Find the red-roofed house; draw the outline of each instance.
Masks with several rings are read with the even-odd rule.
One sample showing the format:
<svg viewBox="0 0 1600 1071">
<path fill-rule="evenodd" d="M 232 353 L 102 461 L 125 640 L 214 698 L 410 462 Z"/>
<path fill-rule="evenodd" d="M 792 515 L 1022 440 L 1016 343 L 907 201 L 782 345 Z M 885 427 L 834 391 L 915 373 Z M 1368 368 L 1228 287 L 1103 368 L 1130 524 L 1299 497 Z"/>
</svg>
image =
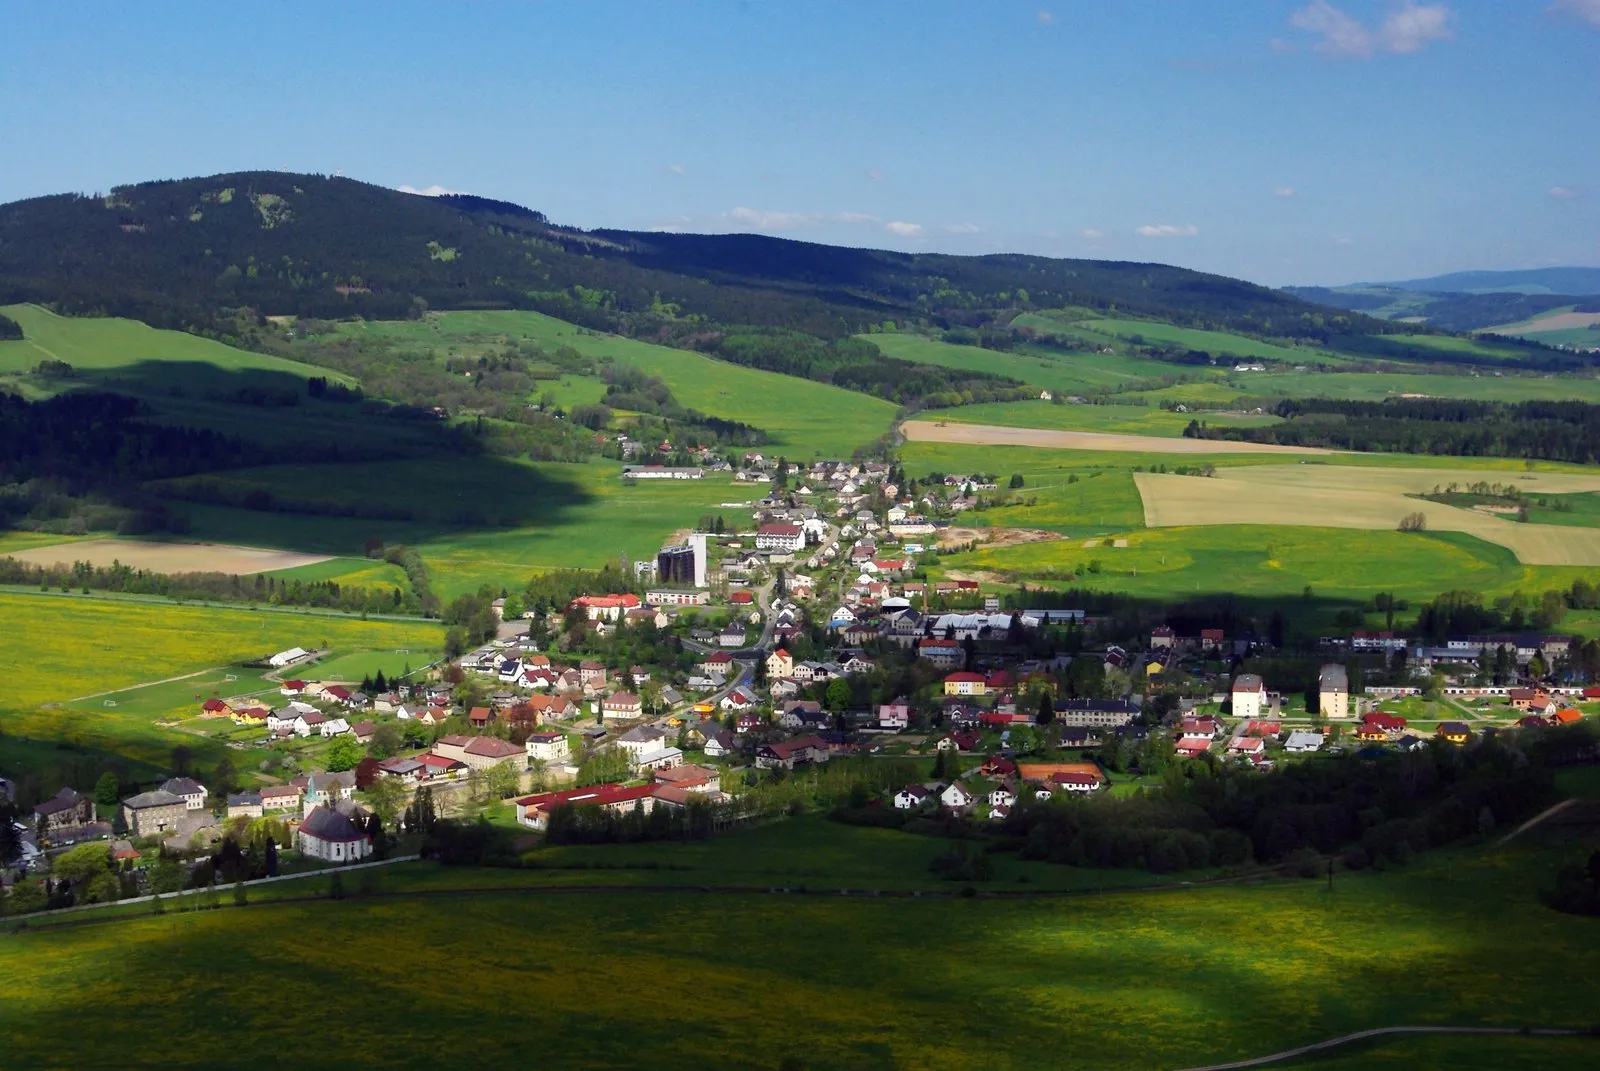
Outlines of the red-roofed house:
<svg viewBox="0 0 1600 1071">
<path fill-rule="evenodd" d="M 756 532 L 756 549 L 791 553 L 800 550 L 804 545 L 804 530 L 801 525 L 776 523 L 761 526 Z"/>
<path fill-rule="evenodd" d="M 982 696 L 987 694 L 986 680 L 983 674 L 968 672 L 956 672 L 945 677 L 943 683 L 943 694 L 955 696 Z"/>
<path fill-rule="evenodd" d="M 647 814 L 653 808 L 655 783 L 629 787 L 614 782 L 555 792 L 541 793 L 516 800 L 516 816 L 519 824 L 538 830 L 547 828 L 550 811 L 559 806 L 584 807 L 597 807 L 616 813 L 623 813 L 639 806 Z"/>
<path fill-rule="evenodd" d="M 793 769 L 796 765 L 828 761 L 829 753 L 825 743 L 819 736 L 812 735 L 758 747 L 755 754 L 755 765 L 760 768 L 776 768 Z"/>
<path fill-rule="evenodd" d="M 625 611 L 639 608 L 641 604 L 639 597 L 631 593 L 605 595 L 585 595 L 573 600 L 567 608 L 583 610 L 588 620 L 600 620 L 617 621 Z"/>
</svg>

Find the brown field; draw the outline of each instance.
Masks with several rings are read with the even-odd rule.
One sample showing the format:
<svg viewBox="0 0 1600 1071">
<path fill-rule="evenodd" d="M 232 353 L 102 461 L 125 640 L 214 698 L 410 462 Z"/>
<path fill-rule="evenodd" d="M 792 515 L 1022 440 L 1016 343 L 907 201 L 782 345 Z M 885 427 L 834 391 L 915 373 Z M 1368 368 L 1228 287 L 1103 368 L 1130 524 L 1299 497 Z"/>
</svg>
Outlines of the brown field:
<svg viewBox="0 0 1600 1071">
<path fill-rule="evenodd" d="M 1502 332 L 1506 329 L 1548 331 L 1590 327 L 1600 325 L 1600 312 L 1578 312 L 1574 311 L 1538 317 L 1508 325 L 1483 329 L 1490 332 Z"/>
<path fill-rule="evenodd" d="M 990 547 L 1000 547 L 1055 540 L 1064 538 L 1063 533 L 1039 529 L 1003 527 L 986 528 L 950 527 L 939 533 L 938 546 L 942 549 L 978 541 Z"/>
<path fill-rule="evenodd" d="M 972 424 L 944 424 L 923 420 L 906 421 L 901 427 L 908 441 L 1105 451 L 1180 454 L 1329 454 L 1335 452 L 1322 449 L 1241 442 L 1148 436 L 1128 434 L 1068 431 Z"/>
<path fill-rule="evenodd" d="M 1406 497 L 1454 482 L 1464 484 L 1485 478 L 1481 471 L 1432 469 L 1385 469 L 1314 465 L 1276 465 L 1246 468 L 1223 468 L 1212 478 L 1143 473 L 1134 474 L 1144 505 L 1147 527 L 1235 524 L 1301 525 L 1393 531 L 1407 514 L 1423 512 L 1430 530 L 1460 531 L 1509 548 L 1524 564 L 1600 566 L 1600 529 L 1520 523 L 1482 512 Z M 1600 476 L 1543 473 L 1518 476 L 1515 481 L 1533 492 L 1559 493 L 1600 490 Z"/>
<path fill-rule="evenodd" d="M 12 552 L 9 556 L 28 563 L 45 566 L 86 561 L 96 566 L 108 566 L 116 562 L 135 568 L 163 573 L 210 572 L 244 575 L 299 567 L 331 560 L 330 556 L 217 544 L 160 543 L 117 539 L 96 539 L 40 547 Z"/>
</svg>

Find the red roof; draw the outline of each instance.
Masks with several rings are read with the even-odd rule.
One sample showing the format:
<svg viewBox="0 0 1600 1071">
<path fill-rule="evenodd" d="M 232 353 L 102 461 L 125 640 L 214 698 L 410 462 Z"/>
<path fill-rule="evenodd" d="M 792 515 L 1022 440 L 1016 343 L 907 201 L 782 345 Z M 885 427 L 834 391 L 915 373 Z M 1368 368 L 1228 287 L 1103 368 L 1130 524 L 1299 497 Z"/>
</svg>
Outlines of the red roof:
<svg viewBox="0 0 1600 1071">
<path fill-rule="evenodd" d="M 301 680 L 291 680 L 283 683 L 281 688 L 285 690 L 303 691 L 305 687 L 305 682 Z"/>
<path fill-rule="evenodd" d="M 1570 724 L 1581 720 L 1583 716 L 1581 711 L 1574 708 L 1565 708 L 1557 711 L 1553 716 L 1553 721 L 1557 724 Z"/>
<path fill-rule="evenodd" d="M 758 530 L 757 536 L 765 536 L 793 537 L 799 535 L 802 530 L 802 525 L 774 523 L 761 526 Z"/>
<path fill-rule="evenodd" d="M 417 761 L 428 767 L 438 770 L 443 770 L 466 765 L 457 760 L 429 752 L 417 756 Z"/>
<path fill-rule="evenodd" d="M 986 680 L 982 674 L 971 672 L 956 672 L 948 675 L 944 679 L 945 682 L 966 683 L 982 683 Z"/>
<path fill-rule="evenodd" d="M 1076 772 L 1058 772 L 1051 775 L 1049 780 L 1057 784 L 1068 785 L 1094 785 L 1098 786 L 1101 782 L 1100 778 L 1092 774 Z"/>
<path fill-rule="evenodd" d="M 718 664 L 731 663 L 733 660 L 731 654 L 725 651 L 717 651 L 705 658 L 703 663 L 710 664 Z"/>
<path fill-rule="evenodd" d="M 594 608 L 619 608 L 628 609 L 635 608 L 641 605 L 641 601 L 638 596 L 631 593 L 609 595 L 589 595 L 581 596 L 573 600 L 569 607 Z"/>
<path fill-rule="evenodd" d="M 583 806 L 606 806 L 629 802 L 651 796 L 656 786 L 652 784 L 629 787 L 616 783 L 605 783 L 580 788 L 537 794 L 515 800 L 517 805 L 525 808 L 547 809 L 560 805 Z"/>
<path fill-rule="evenodd" d="M 202 705 L 203 710 L 213 712 L 225 709 L 228 705 L 219 699 L 212 698 L 205 701 Z"/>
<path fill-rule="evenodd" d="M 729 595 L 729 602 L 736 604 L 748 604 L 754 602 L 754 597 L 752 593 L 747 591 L 735 591 Z"/>
<path fill-rule="evenodd" d="M 1364 716 L 1362 720 L 1362 728 L 1389 730 L 1400 730 L 1405 728 L 1407 723 L 1405 718 L 1381 712 L 1373 712 Z"/>
</svg>

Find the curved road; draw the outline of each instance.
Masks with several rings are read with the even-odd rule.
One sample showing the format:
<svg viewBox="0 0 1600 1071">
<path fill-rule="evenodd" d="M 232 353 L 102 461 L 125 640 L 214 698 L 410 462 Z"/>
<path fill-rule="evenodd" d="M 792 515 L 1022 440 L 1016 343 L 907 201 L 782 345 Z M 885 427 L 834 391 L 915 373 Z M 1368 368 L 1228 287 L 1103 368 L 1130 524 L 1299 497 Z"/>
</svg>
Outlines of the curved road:
<svg viewBox="0 0 1600 1071">
<path fill-rule="evenodd" d="M 1430 1034 L 1485 1035 L 1578 1036 L 1586 1034 L 1584 1030 L 1561 1028 L 1415 1026 L 1393 1026 L 1360 1031 L 1268 1055 L 1244 1060 L 1184 1069 L 1184 1071 L 1227 1071 L 1262 1066 L 1371 1038 L 1393 1035 L 1426 1035 Z"/>
</svg>

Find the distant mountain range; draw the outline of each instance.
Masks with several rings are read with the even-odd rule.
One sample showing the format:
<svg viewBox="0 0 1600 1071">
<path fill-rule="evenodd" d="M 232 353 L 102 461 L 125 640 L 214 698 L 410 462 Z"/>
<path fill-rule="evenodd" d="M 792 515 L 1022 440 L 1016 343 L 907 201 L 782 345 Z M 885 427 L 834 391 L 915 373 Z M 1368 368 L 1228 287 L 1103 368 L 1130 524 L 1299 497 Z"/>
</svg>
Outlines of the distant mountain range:
<svg viewBox="0 0 1600 1071">
<path fill-rule="evenodd" d="M 1287 287 L 1284 291 L 1309 301 L 1360 312 L 1383 319 L 1425 324 L 1445 330 L 1467 332 L 1520 323 L 1554 310 L 1600 311 L 1600 267 L 1556 267 L 1521 271 L 1467 271 L 1397 282 L 1352 284 L 1336 287 Z"/>
<path fill-rule="evenodd" d="M 426 309 L 530 308 L 590 327 L 649 337 L 693 325 L 748 325 L 836 340 L 884 322 L 918 319 L 946 326 L 1005 327 L 1020 310 L 1075 307 L 1190 326 L 1310 339 L 1409 330 L 1240 280 L 1162 265 L 1009 255 L 959 256 L 842 248 L 749 234 L 689 235 L 566 228 L 525 207 L 479 197 L 424 197 L 343 178 L 276 172 L 248 172 L 118 187 L 105 196 L 55 195 L 0 205 L 0 304 L 29 301 L 55 304 L 61 311 L 111 313 L 165 326 L 234 334 L 263 316 L 406 318 Z"/>
</svg>

